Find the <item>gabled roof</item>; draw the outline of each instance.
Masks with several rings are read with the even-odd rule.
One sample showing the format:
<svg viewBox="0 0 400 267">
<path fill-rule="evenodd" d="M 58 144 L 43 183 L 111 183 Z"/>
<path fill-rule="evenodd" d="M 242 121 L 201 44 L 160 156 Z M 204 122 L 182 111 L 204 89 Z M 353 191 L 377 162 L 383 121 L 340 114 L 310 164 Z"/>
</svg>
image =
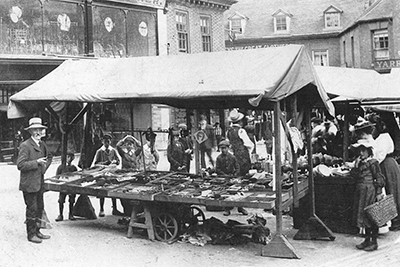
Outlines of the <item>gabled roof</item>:
<svg viewBox="0 0 400 267">
<path fill-rule="evenodd" d="M 345 32 L 351 29 L 357 25 L 363 22 L 378 20 L 383 20 L 394 17 L 393 16 L 393 10 L 395 10 L 395 5 L 394 1 L 399 1 L 397 0 L 376 0 L 371 6 L 351 23 L 343 32 Z"/>
<path fill-rule="evenodd" d="M 248 20 L 249 18 L 243 15 L 237 11 L 235 11 L 232 15 L 227 18 L 228 20 L 237 19 L 244 19 Z"/>
<path fill-rule="evenodd" d="M 272 14 L 272 16 L 276 16 L 281 13 L 285 14 L 287 16 L 292 17 L 293 15 L 289 12 L 286 11 L 282 9 L 278 9 L 277 11 Z"/>
<path fill-rule="evenodd" d="M 270 37 L 276 37 L 274 31 L 273 18 L 272 14 L 281 9 L 292 14 L 289 36 L 294 35 L 311 35 L 326 34 L 324 15 L 325 10 L 332 5 L 344 12 L 341 15 L 341 27 L 345 28 L 353 23 L 355 19 L 359 17 L 364 11 L 364 2 L 352 0 L 310 0 L 306 1 L 284 0 L 241 0 L 236 4 L 232 5 L 231 8 L 224 13 L 226 24 L 227 18 L 237 11 L 250 19 L 246 24 L 246 29 L 243 35 L 236 37 L 239 39 L 261 38 Z M 335 30 L 339 33 L 340 29 Z"/>
<path fill-rule="evenodd" d="M 323 13 L 332 12 L 337 12 L 344 13 L 342 12 L 344 11 L 339 8 L 333 5 L 331 5 L 326 9 L 325 9 Z"/>
</svg>

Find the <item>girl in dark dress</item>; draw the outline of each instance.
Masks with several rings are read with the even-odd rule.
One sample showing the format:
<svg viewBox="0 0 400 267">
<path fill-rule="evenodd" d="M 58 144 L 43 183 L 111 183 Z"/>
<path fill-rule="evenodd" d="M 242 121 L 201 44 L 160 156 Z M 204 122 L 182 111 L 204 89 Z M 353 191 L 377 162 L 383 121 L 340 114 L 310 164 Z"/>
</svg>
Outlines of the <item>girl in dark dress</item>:
<svg viewBox="0 0 400 267">
<path fill-rule="evenodd" d="M 356 184 L 354 196 L 353 213 L 353 220 L 358 228 L 365 228 L 365 240 L 360 244 L 356 246 L 358 249 L 362 249 L 366 251 L 372 251 L 378 248 L 377 240 L 378 232 L 378 228 L 366 215 L 364 208 L 374 203 L 383 197 L 382 192 L 382 188 L 384 185 L 384 176 L 382 175 L 379 163 L 373 156 L 372 149 L 372 145 L 370 141 L 364 139 L 360 139 L 352 146 L 357 148 L 358 155 L 359 155 L 355 161 L 355 165 L 351 172 L 352 177 L 356 178 Z"/>
<path fill-rule="evenodd" d="M 186 154 L 182 144 L 179 140 L 179 131 L 171 131 L 170 143 L 167 148 L 167 157 L 170 164 L 170 171 L 176 171 L 187 172 L 186 165 Z"/>
</svg>

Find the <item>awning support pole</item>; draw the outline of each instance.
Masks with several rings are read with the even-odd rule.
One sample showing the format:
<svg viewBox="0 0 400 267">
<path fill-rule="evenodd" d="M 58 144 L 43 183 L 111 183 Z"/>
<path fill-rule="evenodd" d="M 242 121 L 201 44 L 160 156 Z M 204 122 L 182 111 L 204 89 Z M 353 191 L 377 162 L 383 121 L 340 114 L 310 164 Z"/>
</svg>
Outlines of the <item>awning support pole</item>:
<svg viewBox="0 0 400 267">
<path fill-rule="evenodd" d="M 293 238 L 295 240 L 313 240 L 317 239 L 328 238 L 332 241 L 336 239 L 332 232 L 317 216 L 315 212 L 315 200 L 313 166 L 312 155 L 311 132 L 311 120 L 310 115 L 312 111 L 308 110 L 305 112 L 306 126 L 307 152 L 309 169 L 308 186 L 308 193 L 310 197 L 310 218 L 304 223 L 296 234 Z"/>
<path fill-rule="evenodd" d="M 297 254 L 293 246 L 289 242 L 286 237 L 282 233 L 282 198 L 281 175 L 281 139 L 280 126 L 281 122 L 280 118 L 281 116 L 280 103 L 275 101 L 274 106 L 274 132 L 275 162 L 275 181 L 276 189 L 275 193 L 276 197 L 275 203 L 276 213 L 276 232 L 271 242 L 264 246 L 262 246 L 261 253 L 262 256 L 284 258 L 298 259 L 300 258 Z"/>
</svg>

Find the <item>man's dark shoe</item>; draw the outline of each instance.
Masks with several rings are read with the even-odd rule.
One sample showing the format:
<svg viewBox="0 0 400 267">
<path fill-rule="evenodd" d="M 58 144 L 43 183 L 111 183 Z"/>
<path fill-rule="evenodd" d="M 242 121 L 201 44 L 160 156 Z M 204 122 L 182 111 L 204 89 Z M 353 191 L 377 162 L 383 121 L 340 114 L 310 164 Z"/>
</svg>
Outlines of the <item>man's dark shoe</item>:
<svg viewBox="0 0 400 267">
<path fill-rule="evenodd" d="M 45 235 L 40 232 L 39 231 L 36 235 L 38 238 L 43 239 L 50 239 L 50 235 Z"/>
<path fill-rule="evenodd" d="M 376 243 L 371 243 L 370 245 L 364 248 L 364 251 L 373 251 L 378 249 L 378 244 Z"/>
<path fill-rule="evenodd" d="M 369 246 L 370 244 L 370 240 L 366 240 L 368 239 L 364 240 L 361 244 L 356 245 L 356 248 L 361 250 Z"/>
<path fill-rule="evenodd" d="M 54 220 L 58 222 L 59 221 L 63 221 L 63 215 L 60 215 Z"/>
<path fill-rule="evenodd" d="M 68 219 L 72 221 L 73 221 L 77 219 L 71 214 L 69 214 Z"/>
<path fill-rule="evenodd" d="M 32 242 L 33 243 L 38 243 L 36 244 L 42 243 L 42 241 L 39 237 L 35 236 L 33 236 L 29 238 L 28 236 L 28 241 Z"/>
</svg>

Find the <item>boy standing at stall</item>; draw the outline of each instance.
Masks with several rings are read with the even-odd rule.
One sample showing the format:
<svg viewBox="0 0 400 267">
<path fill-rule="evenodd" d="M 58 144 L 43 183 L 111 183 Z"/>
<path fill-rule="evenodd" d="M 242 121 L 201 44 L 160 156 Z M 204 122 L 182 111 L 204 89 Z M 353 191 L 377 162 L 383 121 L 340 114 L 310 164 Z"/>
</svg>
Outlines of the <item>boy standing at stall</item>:
<svg viewBox="0 0 400 267">
<path fill-rule="evenodd" d="M 216 162 L 216 171 L 217 175 L 234 176 L 239 176 L 240 174 L 240 168 L 239 163 L 235 156 L 228 151 L 230 144 L 228 140 L 222 140 L 219 144 L 219 148 L 221 152 L 221 154 L 217 157 Z M 248 213 L 244 208 L 240 207 L 238 207 L 238 212 L 244 214 L 242 215 L 247 215 Z M 227 207 L 224 212 L 224 216 L 228 216 L 232 213 L 229 211 L 233 208 Z"/>
<path fill-rule="evenodd" d="M 64 165 L 62 164 L 58 167 L 56 171 L 56 175 L 58 175 L 64 173 L 73 172 L 77 171 L 77 167 L 71 163 L 74 159 L 74 153 L 70 152 L 67 152 L 66 164 Z M 59 205 L 59 214 L 55 221 L 63 221 L 63 213 L 64 205 L 67 195 L 66 193 L 64 193 L 60 192 L 58 201 Z M 73 215 L 73 208 L 75 201 L 76 194 L 68 194 L 69 199 L 69 214 L 68 216 L 69 220 L 75 220 L 75 218 Z"/>
<path fill-rule="evenodd" d="M 120 158 L 119 158 L 117 150 L 110 145 L 111 143 L 112 136 L 109 134 L 104 134 L 102 140 L 103 146 L 97 150 L 95 155 L 94 160 L 92 165 L 106 165 L 108 166 L 113 165 L 118 166 L 120 163 Z M 118 212 L 116 198 L 112 198 L 112 215 L 120 216 L 124 215 L 119 211 Z M 104 201 L 105 201 L 104 197 L 100 197 L 100 208 L 99 217 L 103 217 L 105 216 L 104 211 Z"/>
</svg>

